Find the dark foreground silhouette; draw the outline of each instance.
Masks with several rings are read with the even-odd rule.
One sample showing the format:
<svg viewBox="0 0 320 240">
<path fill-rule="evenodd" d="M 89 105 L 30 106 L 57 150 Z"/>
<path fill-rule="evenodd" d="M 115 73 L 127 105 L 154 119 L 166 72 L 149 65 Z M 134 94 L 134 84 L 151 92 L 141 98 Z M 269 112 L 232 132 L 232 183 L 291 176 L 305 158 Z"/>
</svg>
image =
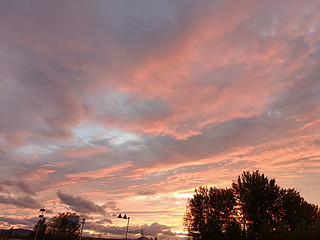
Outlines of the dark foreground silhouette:
<svg viewBox="0 0 320 240">
<path fill-rule="evenodd" d="M 39 228 L 37 238 L 39 240 L 72 240 L 79 239 L 80 231 L 81 231 L 80 226 L 81 228 L 80 222 L 76 221 L 77 222 L 70 222 L 70 218 L 73 217 L 77 217 L 76 213 L 72 213 L 69 212 L 65 213 L 60 213 L 51 220 L 52 221 L 47 222 L 45 218 L 42 219 L 38 221 L 38 222 L 34 227 L 34 231 L 30 237 L 34 237 L 38 228 Z"/>
<path fill-rule="evenodd" d="M 258 171 L 253 172 L 243 172 L 233 184 L 231 188 L 224 189 L 201 187 L 195 190 L 193 198 L 189 199 L 186 213 L 184 219 L 184 224 L 188 232 L 189 239 L 228 240 L 303 240 L 320 240 L 320 214 L 318 206 L 309 203 L 304 200 L 296 190 L 280 188 L 276 183 L 274 179 L 270 179 Z"/>
</svg>

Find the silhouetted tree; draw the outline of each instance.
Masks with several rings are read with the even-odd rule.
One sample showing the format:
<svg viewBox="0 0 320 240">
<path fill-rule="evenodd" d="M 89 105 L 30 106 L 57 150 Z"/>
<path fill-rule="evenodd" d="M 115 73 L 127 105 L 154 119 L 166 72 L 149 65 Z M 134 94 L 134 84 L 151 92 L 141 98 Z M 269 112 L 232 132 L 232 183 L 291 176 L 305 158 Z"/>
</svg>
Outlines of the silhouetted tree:
<svg viewBox="0 0 320 240">
<path fill-rule="evenodd" d="M 285 232 L 294 232 L 298 223 L 304 223 L 307 227 L 310 230 L 316 227 L 319 222 L 319 211 L 318 207 L 305 201 L 295 189 L 283 189 L 276 185 L 275 179 L 269 180 L 265 175 L 256 171 L 254 172 L 243 172 L 233 184 L 233 188 L 242 213 L 243 220 L 245 223 L 244 225 L 250 238 L 257 239 L 263 239 L 262 236 L 268 235 L 267 239 L 281 239 L 280 235 L 283 236 L 289 236 L 289 233 L 285 234 Z"/>
<path fill-rule="evenodd" d="M 302 211 L 301 205 L 303 204 L 303 200 L 300 196 L 300 195 L 296 190 L 292 189 L 284 189 L 281 191 L 281 195 L 283 207 L 283 215 L 282 220 L 286 222 L 287 225 L 289 230 L 294 231 L 297 225 L 301 219 Z"/>
<path fill-rule="evenodd" d="M 199 189 L 196 189 L 193 198 L 189 199 L 189 203 L 186 214 L 184 218 L 184 224 L 188 230 L 188 235 L 193 239 L 212 239 L 210 238 L 225 239 L 227 234 L 227 233 L 234 234 L 241 228 L 236 229 L 238 225 L 234 222 L 236 213 L 234 209 L 236 202 L 232 189 L 223 189 L 199 187 Z"/>
<path fill-rule="evenodd" d="M 238 177 L 237 181 L 234 181 L 232 185 L 242 214 L 244 226 L 248 232 L 254 235 L 260 231 L 267 226 L 272 230 L 277 227 L 277 223 L 281 217 L 281 211 L 278 210 L 281 206 L 280 197 L 280 187 L 275 184 L 275 179 L 269 180 L 264 174 L 260 174 L 259 171 L 251 172 L 243 172 L 243 174 Z"/>
<path fill-rule="evenodd" d="M 200 187 L 196 189 L 193 198 L 189 199 L 186 213 L 184 219 L 184 224 L 188 230 L 188 234 L 191 239 L 220 239 L 224 240 L 227 239 L 266 240 L 289 240 L 306 239 L 311 240 L 320 239 L 320 212 L 318 206 L 309 203 L 304 200 L 296 190 L 292 189 L 284 189 L 275 184 L 275 179 L 270 179 L 258 171 L 254 172 L 243 172 L 232 185 L 232 189 L 223 189 Z"/>
<path fill-rule="evenodd" d="M 50 239 L 68 240 L 72 240 L 77 238 L 80 232 L 80 224 L 78 223 L 73 223 L 69 221 L 70 217 L 73 216 L 78 216 L 74 213 L 66 212 L 68 213 L 60 213 L 55 217 L 53 219 L 48 225 L 48 234 L 50 235 Z"/>
<path fill-rule="evenodd" d="M 313 228 L 316 226 L 319 221 L 319 211 L 318 207 L 305 201 L 296 190 L 292 189 L 282 189 L 281 197 L 282 209 L 283 214 L 282 215 L 282 220 L 287 224 L 289 231 L 295 231 L 297 225 L 303 221 L 305 221 L 305 224 Z"/>
</svg>

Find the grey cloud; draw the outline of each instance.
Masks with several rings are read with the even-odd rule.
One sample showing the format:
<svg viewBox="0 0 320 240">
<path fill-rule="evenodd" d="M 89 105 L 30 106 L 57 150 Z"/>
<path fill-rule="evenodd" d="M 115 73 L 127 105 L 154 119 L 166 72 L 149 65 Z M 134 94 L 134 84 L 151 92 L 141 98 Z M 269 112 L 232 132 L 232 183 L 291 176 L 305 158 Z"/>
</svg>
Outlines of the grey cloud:
<svg viewBox="0 0 320 240">
<path fill-rule="evenodd" d="M 147 124 L 153 123 L 166 118 L 172 114 L 172 110 L 163 99 L 159 98 L 144 99 L 139 96 L 134 96 L 133 94 L 127 93 L 116 92 L 110 93 L 110 92 L 106 95 L 98 96 L 94 99 L 87 103 L 90 109 L 94 111 L 93 115 L 95 115 L 94 117 L 103 124 L 108 124 L 112 125 L 116 123 L 120 128 L 129 129 L 134 127 L 141 128 Z"/>
<path fill-rule="evenodd" d="M 113 164 L 134 160 L 134 164 L 131 170 L 142 168 L 153 168 L 158 164 L 170 164 L 187 162 L 191 160 L 215 156 L 236 147 L 256 146 L 281 137 L 289 136 L 290 130 L 298 128 L 301 124 L 294 119 L 289 119 L 275 118 L 265 113 L 257 117 L 237 119 L 204 128 L 202 134 L 190 138 L 186 140 L 178 140 L 172 137 L 166 136 L 149 137 L 143 136 L 136 140 L 125 143 L 118 147 L 108 145 L 109 152 L 96 156 L 90 158 L 91 165 L 87 166 L 86 159 L 74 161 L 74 168 L 68 168 L 70 172 L 79 172 L 97 169 L 97 165 L 100 168 L 107 167 Z M 129 187 L 128 191 L 133 191 L 134 194 L 143 195 L 153 195 L 155 190 L 148 188 L 141 190 L 141 186 L 146 186 L 162 182 L 175 173 L 192 172 L 198 172 L 207 169 L 207 165 L 204 166 L 181 168 L 164 173 L 160 176 L 152 176 L 141 179 L 135 179 L 127 178 L 131 173 L 120 172 L 114 176 L 104 178 L 112 183 L 107 185 L 95 182 L 95 186 L 99 185 L 103 189 L 107 189 L 115 193 L 120 193 L 119 189 Z M 220 161 L 210 167 L 222 167 L 226 166 L 233 167 L 232 163 L 232 159 L 225 161 Z M 241 163 L 242 167 L 247 166 L 245 158 Z M 93 145 L 104 143 L 92 142 Z M 157 192 L 162 191 L 162 189 L 158 189 Z M 106 162 L 104 159 L 111 159 Z"/>
<path fill-rule="evenodd" d="M 128 63 L 129 69 L 133 65 L 138 65 L 143 62 L 147 62 L 149 58 L 160 57 L 166 57 L 166 53 L 170 51 L 179 49 L 181 47 L 179 43 L 185 34 L 184 30 L 190 26 L 193 18 L 199 10 L 206 9 L 208 4 L 198 4 L 193 1 L 185 1 L 133 1 L 123 4 L 117 1 L 110 1 L 107 7 L 103 2 L 98 2 L 95 6 L 95 14 L 97 23 L 98 31 L 107 32 L 112 29 L 113 35 L 120 47 L 126 49 L 127 54 L 126 58 L 119 56 L 122 61 L 117 61 L 118 63 Z M 122 72 L 127 71 L 122 68 Z"/>
<path fill-rule="evenodd" d="M 141 54 L 142 48 L 146 48 L 145 42 L 140 44 L 142 39 L 146 39 L 150 47 L 154 47 L 154 40 L 161 36 L 170 36 L 162 32 L 170 26 L 179 13 L 180 6 L 189 5 L 182 2 L 177 3 L 165 2 L 135 2 L 124 4 L 113 1 L 107 2 L 85 2 L 78 3 L 58 1 L 54 4 L 44 4 L 39 1 L 31 1 L 26 4 L 22 2 L 7 2 L 3 4 L 2 9 L 8 9 L 2 12 L 5 36 L 1 41 L 3 52 L 1 63 L 3 67 L 2 80 L 5 84 L 0 96 L 2 111 L 6 113 L 0 120 L 0 126 L 9 145 L 20 145 L 25 141 L 39 144 L 45 141 L 51 142 L 55 139 L 63 140 L 72 136 L 71 128 L 77 125 L 82 119 L 83 112 L 92 113 L 94 105 L 87 104 L 98 78 L 91 71 L 100 68 L 108 68 L 109 72 L 123 72 L 118 69 L 136 62 L 138 58 L 152 51 L 145 51 Z M 114 117 L 124 121 L 136 118 L 152 120 L 156 117 L 168 113 L 168 107 L 160 99 L 142 101 L 132 104 L 122 112 L 115 112 L 109 111 L 107 115 L 114 112 Z M 114 36 L 121 43 L 121 48 L 113 42 Z M 145 36 L 150 34 L 157 35 L 153 40 Z M 76 44 L 68 45 L 71 39 L 77 39 Z M 141 45 L 141 49 L 134 48 L 131 43 Z M 123 48 L 132 54 L 121 54 Z M 122 49 L 113 51 L 111 55 L 106 49 Z M 104 85 L 110 86 L 108 79 L 104 79 Z M 35 45 L 43 47 L 44 51 L 39 50 Z M 110 40 L 110 30 L 114 35 Z M 135 56 L 130 61 L 129 56 Z M 81 101 L 77 96 L 82 96 Z M 119 63 L 114 59 L 120 59 Z"/>
<path fill-rule="evenodd" d="M 46 209 L 46 213 L 51 214 L 55 213 L 52 211 L 54 210 L 49 209 Z"/>
<path fill-rule="evenodd" d="M 141 226 L 139 230 L 139 228 L 135 230 L 132 230 L 129 232 L 137 234 L 140 233 L 141 233 L 141 227 L 143 228 L 145 235 L 151 236 L 155 236 L 159 234 L 162 234 L 166 236 L 176 236 L 176 234 L 171 231 L 171 227 L 154 222 L 150 225 L 148 225 L 146 224 Z"/>
<path fill-rule="evenodd" d="M 67 205 L 73 210 L 80 213 L 87 214 L 93 213 L 104 214 L 102 215 L 106 214 L 105 208 L 96 204 L 92 201 L 84 199 L 83 197 L 79 196 L 74 197 L 73 195 L 66 194 L 59 191 L 57 194 L 62 203 L 66 204 Z"/>
<path fill-rule="evenodd" d="M 36 195 L 36 192 L 28 185 L 23 181 L 21 180 L 16 181 L 10 180 L 6 180 L 2 181 L 2 185 L 3 184 L 7 186 L 12 186 L 16 188 L 25 193 L 32 195 Z"/>
<path fill-rule="evenodd" d="M 166 230 L 162 232 L 163 236 L 173 236 L 173 237 L 177 235 L 177 234 L 169 230 Z"/>
<path fill-rule="evenodd" d="M 146 225 L 138 226 L 131 226 L 129 230 L 129 234 L 140 234 L 141 232 L 141 228 L 143 228 L 146 236 L 155 236 L 159 234 L 161 234 L 165 236 L 176 236 L 176 234 L 171 231 L 171 227 L 154 222 L 150 225 L 144 224 Z M 90 222 L 86 223 L 86 228 L 91 230 L 96 229 L 94 230 L 101 233 L 108 234 L 118 236 L 120 236 L 124 234 L 126 230 L 126 227 L 106 226 L 102 226 L 104 225 L 97 223 L 99 222 Z"/>
<path fill-rule="evenodd" d="M 17 197 L 13 197 L 10 195 L 6 196 L 4 195 L 0 195 L 0 203 L 14 205 L 22 208 L 26 208 L 37 209 L 41 207 L 41 203 L 38 201 L 34 199 L 29 196 Z"/>
<path fill-rule="evenodd" d="M 6 217 L 0 217 L 0 221 L 5 222 L 11 225 L 14 224 L 19 224 L 24 225 L 31 228 L 32 227 L 38 222 L 39 218 L 35 217 L 31 218 L 27 218 L 21 219 Z"/>
<path fill-rule="evenodd" d="M 146 210 L 144 211 L 131 211 L 125 212 L 128 214 L 133 215 L 131 214 L 138 215 L 148 215 L 161 214 L 165 214 L 163 215 L 171 213 L 171 211 L 167 210 L 153 211 L 155 210 Z"/>
<path fill-rule="evenodd" d="M 84 118 L 84 114 L 93 114 L 104 123 L 112 125 L 117 119 L 124 128 L 134 120 L 140 128 L 157 120 L 162 120 L 172 113 L 170 108 L 161 98 L 138 100 L 126 99 L 124 108 L 104 105 L 103 109 L 96 109 L 95 101 L 91 101 L 93 95 L 97 96 L 96 87 L 106 86 L 110 89 L 116 88 L 120 85 L 127 85 L 128 73 L 124 78 L 116 76 L 135 65 L 143 63 L 156 56 L 168 57 L 165 53 L 179 48 L 184 31 L 196 17 L 195 12 L 207 9 L 209 4 L 211 10 L 215 10 L 215 3 L 205 2 L 198 4 L 191 0 L 189 1 L 134 1 L 125 4 L 116 1 L 104 2 L 96 1 L 92 2 L 86 1 L 79 3 L 60 1 L 44 4 L 40 1 L 31 1 L 27 4 L 15 2 L 3 4 L 3 15 L 5 36 L 1 45 L 6 50 L 3 58 L 5 73 L 4 81 L 8 83 L 4 89 L 0 99 L 6 117 L 0 122 L 9 145 L 13 144 L 18 145 L 24 142 L 41 144 L 45 141 L 64 140 L 72 136 L 71 128 L 75 126 Z M 104 69 L 112 76 L 109 78 L 97 76 L 92 72 L 100 72 Z"/>
<path fill-rule="evenodd" d="M 280 137 L 283 137 L 289 134 L 289 130 L 297 128 L 300 124 L 293 119 L 284 120 L 271 118 L 266 115 L 250 118 L 237 119 L 214 126 L 208 126 L 204 129 L 202 134 L 190 138 L 186 140 L 178 140 L 172 137 L 167 136 L 147 137 L 141 137 L 140 139 L 123 144 L 120 148 L 108 146 L 109 152 L 99 156 L 95 156 L 90 159 L 92 166 L 97 166 L 104 167 L 102 159 L 111 159 L 112 162 L 119 163 L 131 160 L 135 160 L 132 170 L 142 168 L 153 168 L 158 164 L 170 164 L 187 162 L 194 159 L 199 159 L 217 155 L 235 147 L 244 147 L 258 145 Z M 104 179 L 114 183 L 101 187 L 117 193 L 121 188 L 125 187 L 139 195 L 152 195 L 156 191 L 147 187 L 160 181 L 162 182 L 172 175 L 176 174 L 175 170 L 171 170 L 159 176 L 156 175 L 141 179 L 128 179 L 124 172 L 120 172 L 114 177 Z M 204 170 L 208 168 L 207 164 L 206 166 L 201 166 L 175 169 L 180 173 L 193 171 L 194 172 Z M 223 167 L 227 165 L 231 167 L 231 160 L 226 161 L 220 161 L 215 164 L 215 167 Z M 88 169 L 86 165 L 82 165 L 77 162 L 77 167 L 84 166 Z M 145 186 L 145 190 L 141 190 L 141 186 Z M 109 167 L 109 161 L 104 164 Z M 244 159 L 242 164 L 246 164 Z M 84 162 L 87 160 L 79 160 Z"/>
<path fill-rule="evenodd" d="M 213 127 L 208 127 L 203 130 L 203 134 L 193 137 L 186 141 L 183 141 L 178 144 L 176 150 L 182 154 L 196 158 L 200 158 L 221 153 L 229 149 L 236 147 L 243 147 L 261 144 L 281 136 L 284 136 L 288 134 L 288 130 L 297 127 L 298 123 L 292 119 L 284 120 L 274 119 L 265 115 L 251 118 L 236 119 L 228 122 L 225 122 Z"/>
<path fill-rule="evenodd" d="M 67 138 L 72 136 L 70 126 L 76 125 L 81 118 L 82 114 L 82 107 L 76 96 L 75 90 L 70 87 L 63 86 L 64 82 L 68 82 L 71 77 L 64 76 L 64 74 L 56 71 L 46 56 L 38 56 L 35 51 L 22 49 L 18 46 L 11 47 L 18 50 L 12 51 L 3 58 L 5 65 L 11 65 L 11 67 L 5 68 L 4 76 L 12 76 L 10 79 L 4 78 L 6 88 L 1 89 L 0 101 L 2 106 L 2 111 L 6 112 L 6 117 L 0 119 L 1 129 L 8 142 L 9 145 L 20 145 L 25 141 L 29 141 L 33 143 L 50 142 L 54 140 Z M 10 88 L 9 80 L 15 86 Z M 19 134 L 23 128 L 24 135 Z M 50 72 L 54 74 L 47 74 Z"/>
<path fill-rule="evenodd" d="M 126 227 L 108 226 L 103 226 L 102 224 L 95 222 L 86 222 L 86 229 L 93 230 L 94 230 L 97 232 L 98 232 L 111 235 L 119 236 L 123 236 L 126 230 Z"/>
<path fill-rule="evenodd" d="M 115 153 L 107 153 L 111 156 L 115 155 L 115 157 L 120 156 L 127 159 L 137 159 L 136 164 L 142 167 L 151 167 L 158 163 L 165 161 L 172 163 L 173 159 L 177 162 L 189 161 L 191 159 L 199 159 L 221 153 L 231 148 L 257 145 L 287 134 L 290 129 L 294 129 L 300 125 L 293 119 L 275 119 L 265 114 L 256 117 L 236 119 L 218 124 L 213 126 L 208 126 L 203 129 L 201 134 L 197 135 L 185 140 L 178 140 L 170 136 L 145 137 L 140 140 L 128 143 L 122 146 L 122 154 L 116 154 L 117 149 L 113 149 Z M 132 146 L 136 146 L 136 150 L 132 150 Z"/>
<path fill-rule="evenodd" d="M 72 133 L 70 128 L 76 126 L 82 119 L 84 112 L 97 112 L 98 118 L 109 123 L 119 119 L 123 126 L 133 120 L 138 121 L 140 126 L 148 122 L 159 119 L 163 119 L 171 114 L 171 110 L 162 99 L 151 99 L 133 102 L 125 98 L 124 107 L 119 103 L 120 108 L 103 105 L 104 111 L 95 108 L 96 104 L 90 102 L 89 97 L 92 93 L 85 83 L 89 78 L 92 85 L 97 77 L 85 74 L 85 62 L 93 62 L 94 67 L 107 67 L 109 72 L 117 64 L 111 60 L 120 58 L 121 66 L 130 64 L 130 59 L 121 55 L 138 57 L 150 54 L 154 57 L 155 51 L 163 52 L 164 48 L 172 49 L 168 45 L 182 44 L 179 40 L 173 40 L 183 32 L 183 27 L 194 21 L 193 17 L 197 16 L 194 11 L 209 9 L 215 13 L 227 8 L 228 4 L 206 1 L 199 5 L 193 1 L 134 1 L 126 4 L 116 1 L 104 2 L 96 1 L 92 3 L 84 2 L 74 5 L 73 1 L 67 2 L 60 1 L 56 4 L 46 4 L 31 0 L 29 4 L 5 3 L 3 8 L 11 11 L 3 11 L 5 21 L 8 21 L 8 35 L 17 40 L 13 43 L 7 39 L 4 42 L 10 50 L 4 59 L 11 70 L 5 75 L 14 76 L 13 80 L 16 89 L 9 88 L 4 90 L 2 101 L 6 114 L 5 119 L 0 123 L 8 139 L 20 141 L 25 137 L 30 141 L 36 141 L 41 142 L 42 137 L 49 141 L 54 137 L 64 139 L 70 137 Z M 108 52 L 103 42 L 113 45 L 115 43 L 108 38 L 110 30 L 115 35 L 113 36 L 125 51 L 134 54 L 123 54 L 112 51 L 112 58 L 108 55 L 104 61 L 98 56 L 101 49 L 90 55 L 87 50 L 79 49 L 64 51 L 62 42 L 66 42 L 70 39 L 77 39 L 81 43 L 88 43 L 89 47 L 102 45 L 106 56 Z M 23 43 L 18 41 L 20 38 L 14 35 L 21 31 L 10 32 L 16 27 L 24 33 L 32 32 L 35 38 L 44 35 L 43 45 L 47 40 L 61 47 L 51 55 L 34 49 L 30 42 L 35 39 L 22 39 Z M 258 24 L 251 25 L 250 32 L 256 32 L 262 28 L 266 21 L 269 24 L 282 14 L 288 4 L 271 4 L 266 14 L 260 14 L 262 19 L 257 19 Z M 292 49 L 302 49 L 299 53 L 304 51 L 307 47 L 302 38 L 292 39 Z M 222 88 L 226 83 L 220 80 L 221 70 L 216 69 L 217 76 L 209 74 L 203 78 L 218 77 L 217 84 Z M 20 132 L 25 132 L 29 136 L 20 136 Z M 159 41 L 160 47 L 154 48 L 157 44 L 153 41 Z M 236 73 L 244 69 L 234 71 L 222 70 Z M 76 97 L 80 95 L 84 98 L 80 100 Z M 229 80 L 235 75 L 230 73 Z M 51 31 L 45 31 L 49 25 Z M 167 44 L 162 44 L 165 37 Z M 275 6 L 281 9 L 276 11 L 270 11 L 277 9 Z M 136 46 L 141 44 L 141 50 Z M 81 79 L 75 82 L 71 79 Z M 244 29 L 240 26 L 239 32 Z M 19 51 L 10 51 L 17 48 Z M 110 83 L 106 79 L 105 84 Z M 142 48 L 146 49 L 141 53 Z"/>
<path fill-rule="evenodd" d="M 320 102 L 320 94 L 318 94 L 320 90 L 320 80 L 319 82 L 320 71 L 317 62 L 311 63 L 315 60 L 311 56 L 309 60 L 304 60 L 310 62 L 297 71 L 293 73 L 290 77 L 295 78 L 294 85 L 286 91 L 280 95 L 275 98 L 270 107 L 269 111 L 272 115 L 272 113 L 276 113 L 282 117 L 282 118 L 286 118 L 292 116 L 300 116 L 305 114 L 319 111 L 318 103 Z M 318 48 L 319 49 L 318 60 L 320 56 L 320 45 Z M 310 65 L 313 67 L 308 67 Z"/>
<path fill-rule="evenodd" d="M 107 224 L 105 223 L 109 224 L 112 224 L 113 223 L 111 219 L 102 219 L 98 221 L 95 223 L 102 224 Z"/>
<path fill-rule="evenodd" d="M 108 208 L 114 211 L 119 211 L 121 210 L 117 207 L 117 203 L 114 201 L 109 201 L 103 205 L 105 208 Z"/>
<path fill-rule="evenodd" d="M 151 195 L 155 195 L 156 194 L 156 190 L 140 190 L 135 194 L 139 195 L 143 195 L 141 196 L 147 195 L 145 196 Z"/>
</svg>

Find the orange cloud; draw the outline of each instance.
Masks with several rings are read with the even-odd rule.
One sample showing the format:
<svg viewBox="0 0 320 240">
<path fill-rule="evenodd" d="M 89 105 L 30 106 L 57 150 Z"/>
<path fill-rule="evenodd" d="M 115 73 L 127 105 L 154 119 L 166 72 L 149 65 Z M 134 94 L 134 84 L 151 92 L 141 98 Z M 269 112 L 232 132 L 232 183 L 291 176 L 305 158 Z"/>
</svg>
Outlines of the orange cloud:
<svg viewBox="0 0 320 240">
<path fill-rule="evenodd" d="M 45 169 L 37 169 L 36 171 L 28 174 L 24 176 L 24 180 L 25 179 L 29 181 L 37 181 L 47 179 L 49 175 L 50 174 L 55 172 L 55 170 Z"/>
<path fill-rule="evenodd" d="M 131 167 L 133 164 L 132 160 L 127 162 L 123 163 L 111 166 L 111 167 L 104 168 L 92 171 L 84 172 L 69 174 L 66 175 L 67 178 L 76 179 L 80 179 L 84 178 L 95 179 L 113 176 L 117 175 L 121 172 L 122 172 L 126 169 Z"/>
</svg>

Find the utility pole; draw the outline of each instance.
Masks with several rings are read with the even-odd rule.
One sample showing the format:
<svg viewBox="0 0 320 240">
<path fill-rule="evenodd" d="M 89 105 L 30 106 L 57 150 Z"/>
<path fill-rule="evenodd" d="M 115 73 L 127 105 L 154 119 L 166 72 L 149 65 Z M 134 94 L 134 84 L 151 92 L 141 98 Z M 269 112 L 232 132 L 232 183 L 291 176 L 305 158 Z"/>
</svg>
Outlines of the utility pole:
<svg viewBox="0 0 320 240">
<path fill-rule="evenodd" d="M 85 222 L 85 218 L 83 218 L 82 221 L 82 225 L 81 229 L 80 236 L 79 240 L 83 239 L 82 238 L 82 234 Z"/>
<path fill-rule="evenodd" d="M 126 218 L 128 219 L 126 233 L 126 240 L 127 238 L 128 230 L 130 217 Z"/>
<path fill-rule="evenodd" d="M 44 207 L 40 209 L 41 214 L 39 216 L 38 224 L 35 237 L 34 240 L 38 239 L 37 238 L 40 226 L 41 220 L 44 219 L 45 206 L 42 206 Z"/>
</svg>

